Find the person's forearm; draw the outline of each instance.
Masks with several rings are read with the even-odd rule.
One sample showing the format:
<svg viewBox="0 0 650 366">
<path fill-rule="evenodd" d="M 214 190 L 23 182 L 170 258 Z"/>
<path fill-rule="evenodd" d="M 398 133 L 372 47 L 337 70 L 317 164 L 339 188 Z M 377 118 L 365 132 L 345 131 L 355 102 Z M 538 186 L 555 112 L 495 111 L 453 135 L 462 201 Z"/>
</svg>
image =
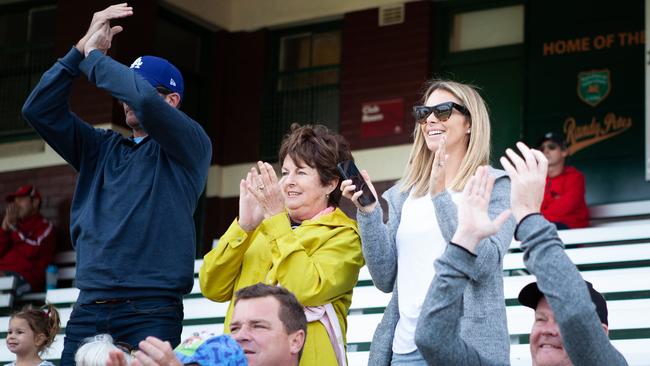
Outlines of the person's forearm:
<svg viewBox="0 0 650 366">
<path fill-rule="evenodd" d="M 493 365 L 491 361 L 485 359 L 469 344 L 460 337 L 460 325 L 463 314 L 463 294 L 472 277 L 476 274 L 476 256 L 459 246 L 450 242 L 442 256 L 435 261 L 436 275 L 432 281 L 424 301 L 415 332 L 415 342 L 424 359 L 430 364 L 439 365 L 462 365 L 466 366 Z"/>
<path fill-rule="evenodd" d="M 383 224 L 383 210 L 378 203 L 371 213 L 365 213 L 359 210 L 357 212 L 357 220 L 362 242 L 362 246 L 363 254 L 374 284 L 380 291 L 388 293 L 393 291 L 395 281 L 397 274 L 397 255 L 394 240 L 391 239 L 387 224 Z M 393 212 L 389 210 L 389 215 Z"/>
<path fill-rule="evenodd" d="M 584 281 L 578 270 L 568 257 L 564 251 L 563 244 L 559 238 L 554 225 L 543 218 L 541 214 L 534 214 L 523 218 L 517 228 L 517 239 L 521 241 L 521 247 L 524 251 L 524 261 L 530 272 L 536 276 L 539 288 L 549 303 L 560 328 L 565 348 L 575 365 L 625 365 L 624 360 L 611 344 L 602 328 L 593 303 Z"/>
<path fill-rule="evenodd" d="M 92 128 L 70 112 L 69 105 L 72 83 L 79 73 L 78 66 L 83 56 L 73 47 L 65 56 L 57 61 L 49 70 L 44 73 L 39 82 L 30 94 L 23 107 L 22 112 L 27 121 L 50 146 L 76 169 L 80 169 L 80 151 L 76 145 L 83 136 L 90 136 Z"/>
</svg>

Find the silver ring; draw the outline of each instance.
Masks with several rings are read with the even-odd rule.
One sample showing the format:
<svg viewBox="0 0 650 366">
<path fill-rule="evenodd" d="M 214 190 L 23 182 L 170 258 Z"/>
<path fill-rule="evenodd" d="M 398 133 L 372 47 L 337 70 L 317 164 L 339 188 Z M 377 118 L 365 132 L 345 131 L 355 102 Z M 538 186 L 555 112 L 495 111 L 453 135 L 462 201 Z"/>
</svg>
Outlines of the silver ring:
<svg viewBox="0 0 650 366">
<path fill-rule="evenodd" d="M 264 190 L 264 185 L 261 185 L 257 188 L 261 191 Z"/>
</svg>

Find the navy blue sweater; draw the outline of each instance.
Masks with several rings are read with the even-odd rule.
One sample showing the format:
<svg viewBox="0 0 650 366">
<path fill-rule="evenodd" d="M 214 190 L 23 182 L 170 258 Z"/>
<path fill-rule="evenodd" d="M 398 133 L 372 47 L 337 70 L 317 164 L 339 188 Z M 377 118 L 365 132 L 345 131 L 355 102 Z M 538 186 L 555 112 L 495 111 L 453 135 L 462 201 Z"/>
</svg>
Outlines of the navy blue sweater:
<svg viewBox="0 0 650 366">
<path fill-rule="evenodd" d="M 190 291 L 193 285 L 193 266 L 195 255 L 195 227 L 192 215 L 204 187 L 211 158 L 211 142 L 201 126 L 182 112 L 166 103 L 149 83 L 132 70 L 95 50 L 85 58 L 73 47 L 70 52 L 45 73 L 23 106 L 23 115 L 48 144 L 79 172 L 71 210 L 71 238 L 77 254 L 76 284 L 81 292 L 78 302 L 85 303 L 99 299 L 135 298 L 152 296 L 179 297 Z M 70 111 L 68 102 L 73 81 L 81 71 L 93 83 L 130 106 L 148 135 L 139 145 L 115 132 L 93 128 Z"/>
</svg>

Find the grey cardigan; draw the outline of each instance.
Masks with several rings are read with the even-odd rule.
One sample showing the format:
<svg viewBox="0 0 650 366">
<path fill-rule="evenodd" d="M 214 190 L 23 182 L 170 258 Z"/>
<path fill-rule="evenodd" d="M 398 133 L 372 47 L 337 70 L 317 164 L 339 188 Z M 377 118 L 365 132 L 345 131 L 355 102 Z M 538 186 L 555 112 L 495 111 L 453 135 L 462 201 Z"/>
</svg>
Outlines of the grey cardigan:
<svg viewBox="0 0 650 366">
<path fill-rule="evenodd" d="M 512 239 L 515 223 L 513 219 L 509 219 L 495 235 L 484 240 L 479 244 L 475 268 L 477 281 L 471 281 L 463 293 L 464 313 L 461 323 L 461 337 L 481 352 L 500 362 L 506 363 L 509 359 L 509 338 L 506 321 L 505 304 L 503 292 L 502 260 Z M 369 366 L 381 366 L 390 365 L 394 332 L 399 318 L 398 297 L 396 285 L 397 267 L 397 252 L 395 239 L 400 220 L 403 205 L 408 196 L 409 192 L 400 192 L 400 188 L 396 185 L 387 190 L 383 196 L 388 203 L 388 222 L 384 225 L 382 208 L 379 204 L 371 213 L 356 212 L 361 235 L 363 254 L 375 286 L 380 290 L 387 293 L 392 291 L 393 295 L 375 332 L 370 349 Z M 445 240 L 449 243 L 457 227 L 457 209 L 448 192 L 444 191 L 433 198 L 438 224 Z M 509 207 L 510 185 L 509 179 L 504 171 L 490 168 L 490 172 L 496 179 L 489 207 L 489 216 L 493 218 Z"/>
<path fill-rule="evenodd" d="M 585 284 L 577 269 L 564 252 L 562 243 L 557 235 L 556 228 L 540 215 L 534 215 L 523 219 L 517 229 L 517 238 L 521 240 L 526 267 L 537 277 L 538 286 L 549 302 L 559 325 L 564 346 L 574 366 L 614 366 L 627 365 L 625 359 L 611 344 L 601 326 Z M 487 366 L 508 365 L 510 361 L 495 360 L 459 337 L 459 322 L 462 312 L 462 294 L 469 282 L 474 281 L 476 258 L 456 245 L 449 245 L 444 253 L 436 262 L 436 276 L 432 282 L 426 298 L 416 331 L 416 344 L 428 363 L 438 365 Z M 531 316 L 531 325 L 534 320 Z"/>
</svg>

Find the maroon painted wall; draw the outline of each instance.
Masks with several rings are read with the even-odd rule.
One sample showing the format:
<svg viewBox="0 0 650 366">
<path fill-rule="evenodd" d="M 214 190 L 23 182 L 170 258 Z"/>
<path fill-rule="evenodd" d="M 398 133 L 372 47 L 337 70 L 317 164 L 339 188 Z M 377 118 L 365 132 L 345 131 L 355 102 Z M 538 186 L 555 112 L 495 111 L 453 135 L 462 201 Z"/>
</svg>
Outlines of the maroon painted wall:
<svg viewBox="0 0 650 366">
<path fill-rule="evenodd" d="M 405 4 L 405 23 L 397 25 L 378 27 L 378 9 L 374 9 L 350 13 L 344 15 L 343 32 L 343 44 L 341 90 L 341 118 L 340 131 L 350 142 L 353 149 L 367 148 L 409 143 L 413 127 L 410 110 L 420 97 L 420 91 L 431 71 L 431 20 L 432 6 L 430 2 L 412 2 Z M 401 134 L 367 139 L 361 139 L 361 103 L 389 99 L 404 98 L 404 123 Z"/>
</svg>

